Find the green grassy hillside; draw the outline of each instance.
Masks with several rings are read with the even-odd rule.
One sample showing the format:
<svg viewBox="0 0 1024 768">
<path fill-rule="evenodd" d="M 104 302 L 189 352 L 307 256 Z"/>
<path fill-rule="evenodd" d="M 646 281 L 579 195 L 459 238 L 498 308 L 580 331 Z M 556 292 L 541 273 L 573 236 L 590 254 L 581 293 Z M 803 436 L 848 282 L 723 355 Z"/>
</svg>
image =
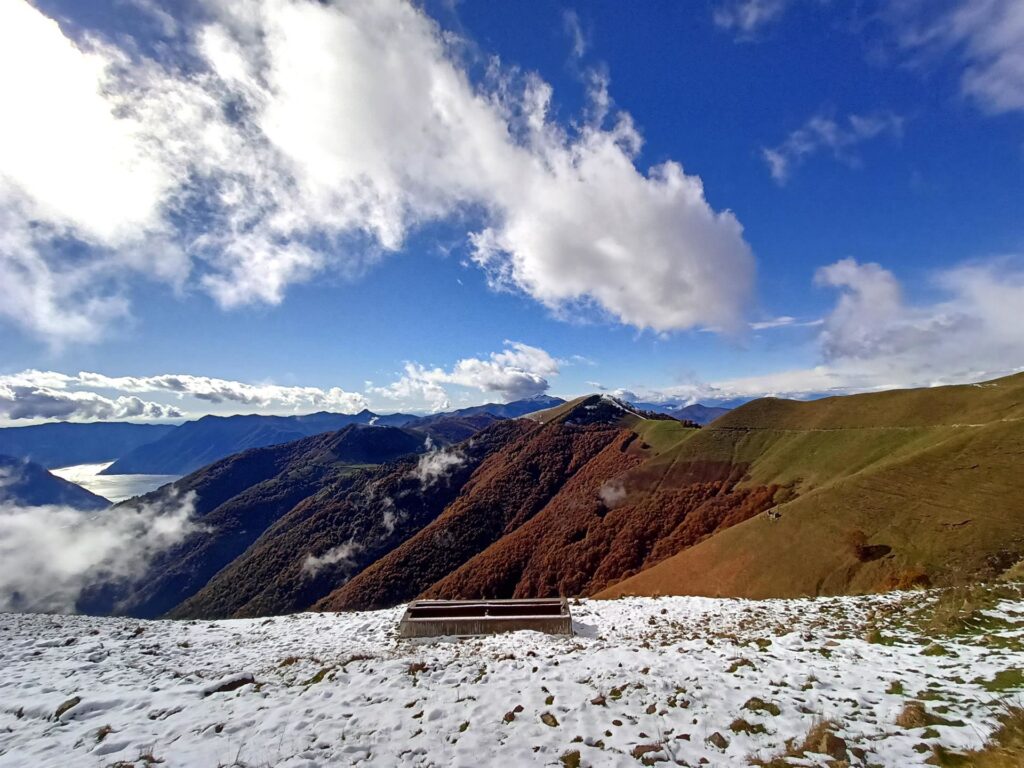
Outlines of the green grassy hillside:
<svg viewBox="0 0 1024 768">
<path fill-rule="evenodd" d="M 690 473 L 695 462 L 727 462 L 746 471 L 740 486 L 781 485 L 774 509 L 725 530 L 602 593 L 606 596 L 629 594 L 703 594 L 759 597 L 868 591 L 918 583 L 945 584 L 996 576 L 1022 558 L 1024 545 L 1024 374 L 981 384 L 888 392 L 804 402 L 763 399 L 733 411 L 643 467 L 646 474 L 672 484 L 684 467 Z"/>
</svg>

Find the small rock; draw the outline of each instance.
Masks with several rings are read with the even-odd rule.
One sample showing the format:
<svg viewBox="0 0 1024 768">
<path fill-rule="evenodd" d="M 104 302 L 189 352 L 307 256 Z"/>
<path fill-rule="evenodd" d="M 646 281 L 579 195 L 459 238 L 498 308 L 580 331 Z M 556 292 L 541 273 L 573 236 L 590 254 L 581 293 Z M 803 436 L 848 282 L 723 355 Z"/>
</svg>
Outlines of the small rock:
<svg viewBox="0 0 1024 768">
<path fill-rule="evenodd" d="M 204 697 L 217 693 L 228 692 L 235 690 L 245 685 L 255 683 L 252 673 L 240 673 L 217 682 L 205 688 L 202 693 Z"/>
<path fill-rule="evenodd" d="M 81 703 L 82 699 L 78 696 L 74 696 L 61 704 L 55 711 L 54 718 L 58 720 L 66 713 L 74 707 Z"/>
<path fill-rule="evenodd" d="M 840 738 L 831 732 L 826 732 L 822 737 L 820 742 L 817 746 L 817 752 L 828 755 L 836 760 L 845 760 L 847 756 L 847 745 L 844 739 Z"/>
<path fill-rule="evenodd" d="M 639 760 L 650 753 L 655 752 L 659 752 L 663 749 L 661 744 L 642 744 L 634 747 L 631 752 L 632 758 Z"/>
<path fill-rule="evenodd" d="M 725 738 L 722 734 L 716 731 L 706 738 L 706 742 L 724 751 L 729 745 L 729 740 Z"/>
</svg>

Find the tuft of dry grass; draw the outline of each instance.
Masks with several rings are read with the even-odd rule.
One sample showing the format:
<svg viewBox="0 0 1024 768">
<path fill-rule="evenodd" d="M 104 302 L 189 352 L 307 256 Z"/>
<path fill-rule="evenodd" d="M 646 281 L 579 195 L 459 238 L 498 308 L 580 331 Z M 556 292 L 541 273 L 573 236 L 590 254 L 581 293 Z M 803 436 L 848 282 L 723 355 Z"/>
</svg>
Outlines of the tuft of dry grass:
<svg viewBox="0 0 1024 768">
<path fill-rule="evenodd" d="M 942 768 L 1020 768 L 1024 763 L 1024 707 L 1003 704 L 999 717 L 1000 725 L 983 748 L 965 753 L 953 753 L 940 746 L 935 748 L 929 762 Z"/>
<path fill-rule="evenodd" d="M 905 729 L 922 728 L 930 724 L 931 721 L 923 703 L 919 701 L 913 700 L 906 703 L 901 711 L 896 718 L 896 724 Z"/>
<path fill-rule="evenodd" d="M 839 727 L 835 721 L 821 718 L 813 721 L 802 742 L 798 743 L 796 739 L 787 740 L 785 750 L 780 754 L 763 761 L 756 760 L 751 764 L 763 768 L 787 768 L 793 764 L 789 760 L 805 758 L 807 753 L 826 754 L 837 760 L 845 759 L 846 753 L 846 743 L 835 734 Z"/>
<path fill-rule="evenodd" d="M 931 635 L 952 635 L 974 633 L 986 629 L 994 621 L 984 615 L 985 611 L 994 609 L 1003 599 L 1021 599 L 1021 588 L 1017 585 L 974 584 L 942 590 L 934 601 L 918 616 L 921 632 Z"/>
</svg>

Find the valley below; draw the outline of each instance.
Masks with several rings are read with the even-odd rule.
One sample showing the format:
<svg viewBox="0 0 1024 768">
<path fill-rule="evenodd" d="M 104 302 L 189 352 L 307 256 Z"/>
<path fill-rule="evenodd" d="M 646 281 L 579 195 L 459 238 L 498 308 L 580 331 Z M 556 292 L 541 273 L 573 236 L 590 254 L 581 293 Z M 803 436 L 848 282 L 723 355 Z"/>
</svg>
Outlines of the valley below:
<svg viewBox="0 0 1024 768">
<path fill-rule="evenodd" d="M 573 766 L 703 765 L 718 766 L 817 766 L 1008 765 L 1012 763 L 963 762 L 963 753 L 982 761 L 988 741 L 1006 737 L 1006 723 L 1018 714 L 1024 647 L 1024 594 L 1015 586 L 963 590 L 895 592 L 873 596 L 757 601 L 687 597 L 574 601 L 575 637 L 554 637 L 528 631 L 452 642 L 399 641 L 396 624 L 402 609 L 218 621 L 141 621 L 122 618 L 5 614 L 0 620 L 0 766 L 335 766 L 476 766 L 484 755 L 501 755 L 502 765 Z"/>
</svg>

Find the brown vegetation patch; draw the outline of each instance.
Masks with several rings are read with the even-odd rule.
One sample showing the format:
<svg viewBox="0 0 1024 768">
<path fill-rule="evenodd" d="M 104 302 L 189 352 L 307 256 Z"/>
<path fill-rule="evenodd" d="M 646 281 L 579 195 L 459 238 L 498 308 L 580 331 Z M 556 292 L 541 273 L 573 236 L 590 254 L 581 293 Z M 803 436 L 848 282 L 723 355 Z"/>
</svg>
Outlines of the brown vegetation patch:
<svg viewBox="0 0 1024 768">
<path fill-rule="evenodd" d="M 518 425 L 528 425 L 532 431 L 513 440 L 486 458 L 463 487 L 459 495 L 436 520 L 323 600 L 317 607 L 326 610 L 348 610 L 384 607 L 415 597 L 503 537 L 511 534 L 533 518 L 596 456 L 624 431 L 603 425 L 565 426 L 557 423 L 541 426 L 519 419 Z M 465 597 L 505 595 L 507 589 L 496 589 L 497 594 L 459 593 Z M 575 526 L 563 535 L 569 536 L 579 529 Z"/>
<path fill-rule="evenodd" d="M 745 475 L 743 468 L 722 463 L 704 462 L 681 465 L 673 470 L 670 481 L 649 488 L 641 466 L 642 455 L 626 450 L 634 435 L 624 431 L 565 485 L 543 510 L 518 530 L 507 536 L 428 589 L 423 596 L 442 598 L 498 598 L 593 594 L 686 548 L 723 529 L 754 516 L 771 505 L 775 486 L 735 489 L 735 483 Z M 609 487 L 615 503 L 609 506 Z"/>
</svg>

